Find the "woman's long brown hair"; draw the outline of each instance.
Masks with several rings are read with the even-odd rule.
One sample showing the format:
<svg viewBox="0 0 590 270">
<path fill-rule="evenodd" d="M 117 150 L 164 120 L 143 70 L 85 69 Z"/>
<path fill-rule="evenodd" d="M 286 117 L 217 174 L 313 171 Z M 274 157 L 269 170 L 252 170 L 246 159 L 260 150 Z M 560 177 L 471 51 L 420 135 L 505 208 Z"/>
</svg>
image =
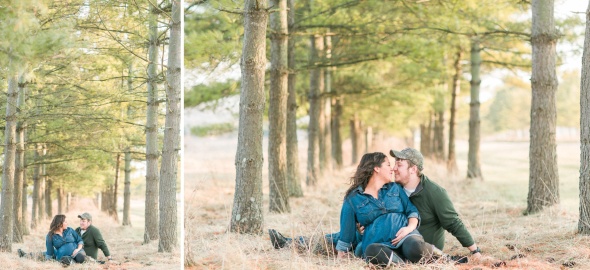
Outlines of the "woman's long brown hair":
<svg viewBox="0 0 590 270">
<path fill-rule="evenodd" d="M 54 235 L 57 230 L 62 226 L 66 218 L 66 216 L 62 214 L 57 214 L 59 215 L 55 215 L 50 225 L 50 229 L 49 233 L 48 233 L 50 237 Z"/>
<path fill-rule="evenodd" d="M 345 198 L 354 190 L 360 186 L 361 186 L 365 189 L 370 179 L 374 172 L 374 167 L 380 167 L 386 158 L 385 154 L 381 152 L 375 152 L 373 153 L 368 153 L 363 155 L 355 173 L 350 179 L 350 183 L 351 185 L 347 191 L 346 190 Z"/>
</svg>

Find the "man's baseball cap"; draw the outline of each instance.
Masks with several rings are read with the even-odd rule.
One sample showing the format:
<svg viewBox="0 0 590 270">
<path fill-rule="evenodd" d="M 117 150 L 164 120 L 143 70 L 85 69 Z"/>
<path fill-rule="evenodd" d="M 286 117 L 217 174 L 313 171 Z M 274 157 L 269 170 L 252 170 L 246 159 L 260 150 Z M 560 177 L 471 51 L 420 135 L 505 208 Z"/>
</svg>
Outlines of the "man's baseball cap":
<svg viewBox="0 0 590 270">
<path fill-rule="evenodd" d="M 83 219 L 87 220 L 92 221 L 92 216 L 88 213 L 86 212 L 77 216 L 81 219 Z"/>
<path fill-rule="evenodd" d="M 400 151 L 390 150 L 390 155 L 395 158 L 408 160 L 418 167 L 419 171 L 423 171 L 423 165 L 424 161 L 423 156 L 418 150 L 411 148 L 406 148 Z"/>
</svg>

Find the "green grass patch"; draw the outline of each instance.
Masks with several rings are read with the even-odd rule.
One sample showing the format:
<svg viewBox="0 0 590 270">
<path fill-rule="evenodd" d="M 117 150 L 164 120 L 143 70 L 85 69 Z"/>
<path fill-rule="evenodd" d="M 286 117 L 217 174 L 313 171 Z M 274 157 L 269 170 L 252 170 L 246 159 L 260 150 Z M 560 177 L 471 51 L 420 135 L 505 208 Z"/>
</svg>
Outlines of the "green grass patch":
<svg viewBox="0 0 590 270">
<path fill-rule="evenodd" d="M 200 137 L 210 136 L 214 136 L 223 134 L 231 132 L 235 130 L 235 127 L 230 123 L 218 123 L 216 124 L 212 124 L 203 126 L 199 126 L 191 127 L 190 131 L 192 135 Z"/>
</svg>

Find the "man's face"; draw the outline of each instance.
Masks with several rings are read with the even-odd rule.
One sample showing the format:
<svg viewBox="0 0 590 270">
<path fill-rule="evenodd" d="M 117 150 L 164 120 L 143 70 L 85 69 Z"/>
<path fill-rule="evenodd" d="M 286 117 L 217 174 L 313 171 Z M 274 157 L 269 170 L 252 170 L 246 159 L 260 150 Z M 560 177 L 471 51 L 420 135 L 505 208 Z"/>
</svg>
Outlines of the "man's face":
<svg viewBox="0 0 590 270">
<path fill-rule="evenodd" d="M 411 169 L 407 160 L 401 159 L 396 159 L 395 164 L 393 169 L 394 171 L 395 181 L 403 186 L 404 186 L 409 183 L 411 173 Z"/>
<path fill-rule="evenodd" d="M 88 228 L 91 223 L 92 222 L 86 219 L 80 219 L 80 228 L 84 230 L 86 230 Z"/>
</svg>

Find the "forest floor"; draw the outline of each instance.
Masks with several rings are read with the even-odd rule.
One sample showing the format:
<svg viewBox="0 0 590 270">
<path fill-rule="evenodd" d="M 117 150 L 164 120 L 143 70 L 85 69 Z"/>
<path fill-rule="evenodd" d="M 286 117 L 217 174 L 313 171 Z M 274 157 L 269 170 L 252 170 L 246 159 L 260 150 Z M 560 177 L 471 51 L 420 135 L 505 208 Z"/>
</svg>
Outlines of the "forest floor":
<svg viewBox="0 0 590 270">
<path fill-rule="evenodd" d="M 483 140 L 481 148 L 482 169 L 485 179 L 481 181 L 469 181 L 465 179 L 467 145 L 466 141 L 457 141 L 457 152 L 459 172 L 458 176 L 447 176 L 443 166 L 426 161 L 425 174 L 447 189 L 461 217 L 485 255 L 483 261 L 457 265 L 440 263 L 427 265 L 407 265 L 402 267 L 409 269 L 590 269 L 590 236 L 577 235 L 579 194 L 578 190 L 580 143 L 558 143 L 558 155 L 561 203 L 534 215 L 524 216 L 528 189 L 528 142 L 494 142 Z M 287 236 L 304 235 L 318 238 L 326 233 L 339 231 L 339 214 L 343 195 L 355 166 L 350 165 L 341 170 L 326 174 L 315 188 L 304 186 L 304 197 L 290 199 L 291 214 L 268 213 L 268 171 L 266 163 L 263 172 L 264 235 L 242 235 L 226 232 L 231 217 L 235 180 L 234 160 L 237 143 L 237 133 L 213 137 L 198 138 L 189 135 L 185 136 L 185 266 L 190 269 L 362 269 L 367 267 L 362 260 L 338 261 L 332 256 L 316 255 L 311 252 L 289 249 L 275 250 L 271 245 L 267 230 L 275 229 Z M 447 233 L 444 251 L 449 254 L 466 255 L 467 251 L 453 236 Z M 400 140 L 391 139 L 386 142 L 373 146 L 372 151 L 388 152 L 390 148 L 401 149 L 406 146 Z M 300 168 L 303 175 L 305 169 L 306 137 L 303 132 L 299 137 Z M 345 148 L 345 160 L 350 161 L 349 149 Z M 264 157 L 268 154 L 265 141 Z"/>
<path fill-rule="evenodd" d="M 74 199 L 65 215 L 68 226 L 74 229 L 80 226 L 78 215 L 84 212 L 89 212 L 93 218 L 93 223 L 101 232 L 107 244 L 113 260 L 104 264 L 94 263 L 75 264 L 66 268 L 71 270 L 85 269 L 177 269 L 181 267 L 179 250 L 169 253 L 158 253 L 158 240 L 153 241 L 143 246 L 144 222 L 144 204 L 142 200 L 132 200 L 130 213 L 132 226 L 122 226 L 104 213 L 99 211 L 91 199 L 81 198 L 77 200 Z M 27 252 L 40 252 L 45 251 L 45 237 L 50 225 L 51 219 L 46 219 L 39 224 L 36 230 L 31 231 L 30 235 L 24 236 L 24 243 L 14 243 L 12 247 L 13 253 L 0 253 L 0 269 L 64 269 L 57 261 L 41 262 L 30 259 L 18 257 L 16 250 L 20 248 Z M 103 253 L 99 249 L 98 260 L 107 261 Z M 119 213 L 119 218 L 122 219 L 122 213 Z"/>
</svg>

